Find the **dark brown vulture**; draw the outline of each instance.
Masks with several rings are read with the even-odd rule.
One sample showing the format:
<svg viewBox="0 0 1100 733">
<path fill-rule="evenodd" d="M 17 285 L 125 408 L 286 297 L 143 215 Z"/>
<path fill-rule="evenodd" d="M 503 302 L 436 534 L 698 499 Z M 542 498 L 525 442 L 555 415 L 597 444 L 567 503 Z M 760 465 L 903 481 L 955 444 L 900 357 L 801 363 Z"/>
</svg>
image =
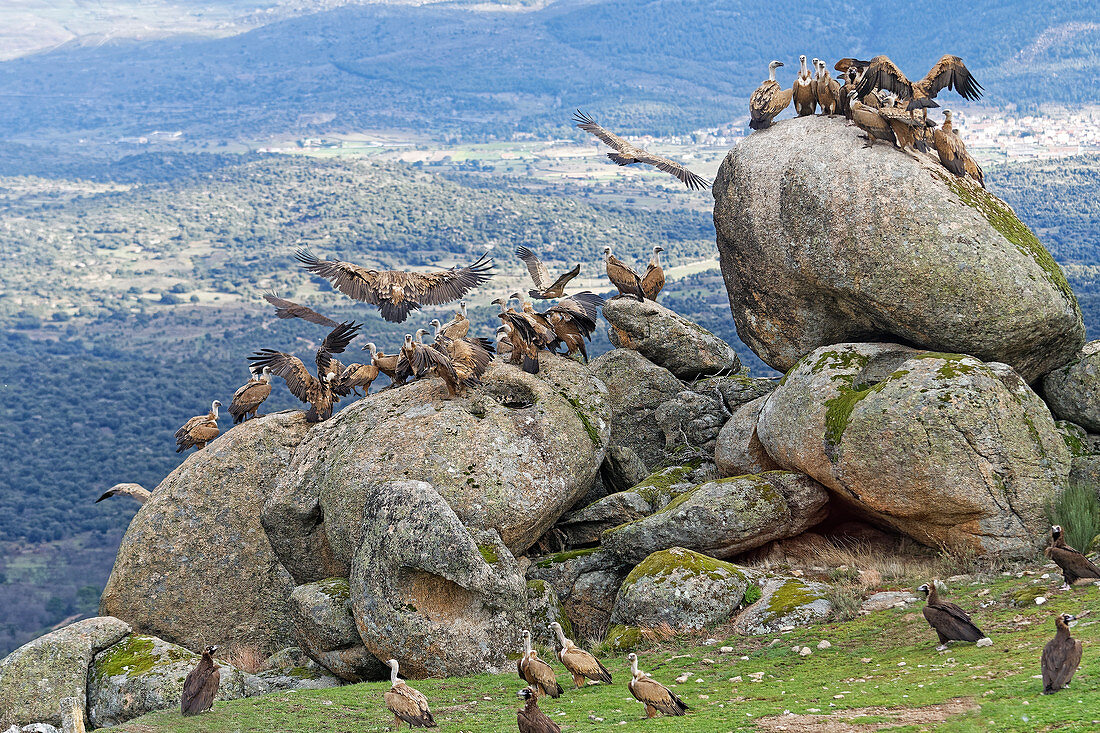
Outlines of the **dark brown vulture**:
<svg viewBox="0 0 1100 733">
<path fill-rule="evenodd" d="M 271 371 L 269 367 L 264 367 L 258 377 L 253 372 L 253 378 L 234 393 L 228 411 L 233 418 L 234 425 L 239 424 L 250 416 L 255 417 L 260 406 L 268 397 L 272 390 L 271 383 Z"/>
<path fill-rule="evenodd" d="M 414 336 L 406 334 L 402 354 L 411 366 L 412 373 L 418 379 L 425 378 L 432 374 L 442 379 L 448 391 L 449 396 L 453 397 L 457 395 L 462 388 L 454 366 L 449 356 L 441 350 L 424 344 L 423 337 L 428 331 L 422 328 L 416 331 Z"/>
<path fill-rule="evenodd" d="M 217 646 L 208 646 L 204 650 L 197 666 L 186 676 L 181 698 L 181 712 L 185 717 L 205 712 L 211 709 L 220 685 L 220 667 L 213 659 L 213 653 L 217 651 Z"/>
<path fill-rule="evenodd" d="M 1082 580 L 1093 582 L 1100 579 L 1100 569 L 1083 554 L 1074 548 L 1066 544 L 1062 527 L 1058 525 L 1051 526 L 1052 544 L 1043 552 L 1046 556 L 1055 562 L 1062 571 L 1065 583 L 1065 589 Z"/>
<path fill-rule="evenodd" d="M 816 109 L 816 86 L 812 75 L 807 66 L 805 55 L 799 55 L 800 69 L 793 86 L 792 97 L 798 117 L 812 115 Z"/>
<path fill-rule="evenodd" d="M 369 395 L 369 388 L 380 372 L 379 368 L 374 364 L 351 363 L 336 378 L 335 385 L 359 396 Z M 362 394 L 357 390 L 363 389 Z"/>
<path fill-rule="evenodd" d="M 537 651 L 532 648 L 530 631 L 525 629 L 521 631 L 524 642 L 524 652 L 518 663 L 518 668 L 521 678 L 529 684 L 536 694 L 544 694 L 557 699 L 563 690 L 556 678 L 553 668 L 545 661 L 538 657 Z"/>
<path fill-rule="evenodd" d="M 922 117 L 918 119 L 902 107 L 897 105 L 897 98 L 890 92 L 890 97 L 884 105 L 876 111 L 879 115 L 890 127 L 894 134 L 896 146 L 911 156 L 916 157 L 916 150 L 928 151 L 932 140 L 931 130 L 935 127 L 935 123 Z"/>
<path fill-rule="evenodd" d="M 220 432 L 217 423 L 221 402 L 215 399 L 211 405 L 211 409 L 208 414 L 192 417 L 176 432 L 175 436 L 177 447 L 176 452 L 180 453 L 192 447 L 201 450 L 218 436 Z"/>
<path fill-rule="evenodd" d="M 927 599 L 923 614 L 930 625 L 937 633 L 940 643 L 939 650 L 946 650 L 948 641 L 957 641 L 976 642 L 985 638 L 985 634 L 973 623 L 968 613 L 954 603 L 940 600 L 935 581 L 930 584 L 922 584 L 918 590 L 926 594 Z"/>
<path fill-rule="evenodd" d="M 573 356 L 579 352 L 585 363 L 589 360 L 584 342 L 591 339 L 591 334 L 595 331 L 598 317 L 598 308 L 604 305 L 603 298 L 587 290 L 558 302 L 542 314 L 549 322 L 555 334 L 557 342 L 564 343 L 568 350 L 566 355 Z M 556 351 L 557 343 L 552 346 Z"/>
<path fill-rule="evenodd" d="M 566 272 L 553 281 L 549 272 L 544 263 L 539 259 L 535 253 L 526 247 L 520 246 L 515 250 L 517 255 L 525 264 L 536 289 L 529 290 L 530 297 L 538 299 L 552 299 L 561 298 L 564 294 L 564 290 L 569 281 L 576 277 L 580 273 L 581 265 L 577 264 L 573 269 Z"/>
<path fill-rule="evenodd" d="M 140 485 L 136 483 L 120 483 L 113 486 L 103 493 L 94 503 L 97 503 L 111 497 L 119 495 L 129 496 L 135 500 L 140 504 L 146 503 L 151 496 L 151 492 Z"/>
<path fill-rule="evenodd" d="M 441 330 L 442 334 L 451 339 L 457 339 L 466 337 L 469 331 L 470 323 L 467 313 L 467 305 L 466 301 L 460 301 L 459 305 L 459 309 L 452 320 L 442 325 Z"/>
<path fill-rule="evenodd" d="M 593 135 L 615 151 L 606 155 L 620 166 L 638 163 L 651 165 L 662 171 L 673 175 L 690 189 L 695 190 L 709 188 L 711 184 L 707 180 L 687 169 L 679 163 L 651 153 L 628 142 L 621 137 L 603 128 L 587 115 L 578 111 L 573 115 L 573 120 L 579 128 Z"/>
<path fill-rule="evenodd" d="M 840 112 L 840 85 L 830 74 L 824 61 L 814 59 L 817 72 L 815 78 L 817 99 L 822 115 L 834 116 Z"/>
<path fill-rule="evenodd" d="M 402 358 L 400 351 L 392 355 L 387 355 L 378 350 L 374 343 L 370 342 L 361 348 L 370 352 L 372 364 L 378 368 L 379 372 L 390 378 L 391 383 L 386 389 L 404 384 L 412 375 L 408 362 Z"/>
<path fill-rule="evenodd" d="M 587 679 L 610 684 L 613 678 L 600 661 L 591 654 L 577 646 L 572 640 L 566 638 L 560 624 L 553 622 L 549 628 L 557 637 L 562 648 L 558 653 L 559 659 L 573 677 L 574 684 L 578 688 L 585 686 Z"/>
<path fill-rule="evenodd" d="M 790 104 L 794 88 L 785 90 L 781 88 L 775 77 L 775 70 L 785 64 L 778 61 L 772 61 L 769 65 L 769 78 L 763 82 L 753 93 L 750 98 L 750 129 L 759 130 L 770 127 L 774 118 L 784 110 Z"/>
<path fill-rule="evenodd" d="M 636 653 L 632 653 L 628 655 L 631 665 L 631 679 L 628 684 L 628 688 L 633 697 L 644 704 L 647 718 L 655 717 L 659 713 L 674 716 L 683 716 L 689 708 L 679 697 L 666 687 L 639 670 L 638 665 L 638 659 Z"/>
<path fill-rule="evenodd" d="M 838 109 L 846 118 L 851 119 L 852 115 L 850 107 L 850 99 L 852 95 L 858 96 L 856 85 L 858 74 L 855 67 L 849 67 L 844 74 L 844 84 L 840 87 L 839 94 L 839 102 Z"/>
<path fill-rule="evenodd" d="M 640 301 L 644 301 L 644 289 L 639 274 L 613 255 L 610 246 L 605 246 L 603 251 L 605 259 L 606 274 L 611 282 L 617 289 L 618 293 L 614 298 L 624 297 L 628 295 Z"/>
<path fill-rule="evenodd" d="M 402 722 L 406 723 L 411 727 L 437 727 L 429 707 L 427 698 L 419 691 L 409 686 L 403 681 L 398 679 L 399 666 L 397 660 L 391 659 L 386 663 L 391 669 L 391 688 L 384 693 L 384 701 L 387 707 L 394 716 L 394 730 L 399 730 Z"/>
<path fill-rule="evenodd" d="M 480 379 L 492 361 L 495 349 L 491 340 L 484 338 L 450 338 L 443 331 L 440 323 L 436 318 L 431 323 L 435 330 L 435 348 L 449 357 L 462 390 L 480 383 Z"/>
<path fill-rule="evenodd" d="M 499 305 L 500 309 L 498 316 L 504 324 L 509 363 L 516 364 L 521 364 L 524 371 L 533 374 L 539 373 L 538 347 L 539 337 L 525 315 L 508 306 L 508 299 L 499 298 L 492 301 L 493 305 Z"/>
<path fill-rule="evenodd" d="M 307 307 L 279 297 L 272 292 L 264 295 L 264 299 L 275 307 L 276 316 L 281 319 L 299 318 L 315 324 L 323 325 L 331 329 L 336 327 L 339 323 Z"/>
<path fill-rule="evenodd" d="M 526 319 L 531 326 L 537 337 L 535 344 L 539 349 L 555 350 L 557 338 L 552 325 L 546 316 L 534 310 L 533 304 L 519 292 L 511 294 L 510 299 L 518 300 L 521 304 L 522 308 L 520 315 Z"/>
<path fill-rule="evenodd" d="M 665 282 L 664 272 L 660 262 L 660 253 L 664 251 L 662 247 L 658 246 L 654 246 L 652 255 L 644 275 L 642 276 L 641 281 L 643 292 L 645 298 L 656 302 L 659 294 L 663 289 Z"/>
<path fill-rule="evenodd" d="M 1080 664 L 1082 657 L 1082 642 L 1072 637 L 1070 633 L 1069 622 L 1075 620 L 1074 616 L 1067 614 L 1060 614 L 1055 617 L 1056 631 L 1055 637 L 1045 645 L 1041 658 L 1041 665 L 1043 684 L 1043 694 L 1051 694 L 1067 686 L 1071 680 Z"/>
<path fill-rule="evenodd" d="M 298 357 L 271 349 L 262 349 L 248 358 L 256 368 L 270 367 L 272 373 L 284 379 L 291 393 L 301 401 L 310 405 L 306 415 L 307 422 L 314 423 L 324 420 L 331 416 L 334 404 L 339 401 L 340 396 L 334 383 L 338 376 L 332 354 L 342 353 L 350 342 L 357 336 L 360 325 L 348 321 L 337 325 L 325 338 L 316 354 L 315 361 L 318 376 L 313 376 Z"/>
<path fill-rule="evenodd" d="M 560 733 L 561 728 L 538 707 L 537 700 L 538 695 L 531 687 L 521 689 L 518 694 L 520 698 L 526 701 L 525 706 L 517 712 L 517 722 L 519 733 Z"/>
<path fill-rule="evenodd" d="M 846 73 L 850 70 L 858 76 L 862 75 L 866 69 L 871 63 L 871 61 L 865 61 L 849 57 L 838 60 L 834 65 L 834 69 L 839 72 Z"/>
<path fill-rule="evenodd" d="M 981 98 L 982 87 L 973 77 L 961 59 L 952 55 L 944 55 L 920 81 L 912 83 L 888 57 L 880 55 L 871 60 L 857 86 L 861 98 L 877 89 L 886 89 L 896 94 L 903 101 L 907 102 L 906 109 L 911 112 L 921 109 L 940 106 L 933 100 L 943 88 L 955 90 L 966 100 L 976 101 Z"/>
<path fill-rule="evenodd" d="M 426 305 L 443 305 L 461 299 L 470 290 L 491 278 L 492 260 L 486 253 L 471 265 L 427 273 L 372 269 L 336 260 L 321 260 L 307 250 L 297 250 L 296 257 L 306 269 L 329 280 L 333 286 L 349 297 L 376 306 L 385 320 L 392 322 L 404 322 L 411 311 Z"/>
</svg>

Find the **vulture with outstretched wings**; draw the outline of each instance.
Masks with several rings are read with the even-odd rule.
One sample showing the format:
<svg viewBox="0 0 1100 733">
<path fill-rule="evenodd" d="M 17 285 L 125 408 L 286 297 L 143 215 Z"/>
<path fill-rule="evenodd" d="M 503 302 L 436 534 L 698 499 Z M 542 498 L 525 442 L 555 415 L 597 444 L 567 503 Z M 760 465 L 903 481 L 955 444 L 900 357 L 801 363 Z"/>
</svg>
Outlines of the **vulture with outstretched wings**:
<svg viewBox="0 0 1100 733">
<path fill-rule="evenodd" d="M 576 111 L 572 119 L 579 128 L 595 136 L 615 151 L 606 155 L 619 166 L 637 163 L 648 164 L 674 176 L 692 190 L 708 188 L 711 184 L 705 179 L 687 169 L 679 163 L 651 153 L 628 142 L 623 138 L 605 129 L 584 113 Z"/>
<path fill-rule="evenodd" d="M 581 265 L 577 264 L 574 268 L 561 275 L 556 280 L 551 280 L 551 276 L 545 265 L 531 249 L 521 246 L 516 248 L 516 253 L 525 264 L 536 287 L 528 291 L 531 298 L 540 299 L 554 299 L 563 297 L 565 286 L 580 273 Z"/>
<path fill-rule="evenodd" d="M 907 109 L 911 111 L 940 106 L 933 100 L 943 88 L 955 90 L 966 100 L 975 101 L 981 99 L 983 87 L 975 80 L 960 57 L 945 54 L 921 80 L 912 83 L 888 57 L 881 55 L 872 59 L 857 86 L 860 99 L 880 88 L 893 92 L 902 100 L 908 100 Z"/>
<path fill-rule="evenodd" d="M 307 307 L 279 297 L 273 292 L 264 294 L 264 299 L 275 307 L 276 316 L 281 319 L 298 318 L 334 329 L 339 323 Z"/>
</svg>

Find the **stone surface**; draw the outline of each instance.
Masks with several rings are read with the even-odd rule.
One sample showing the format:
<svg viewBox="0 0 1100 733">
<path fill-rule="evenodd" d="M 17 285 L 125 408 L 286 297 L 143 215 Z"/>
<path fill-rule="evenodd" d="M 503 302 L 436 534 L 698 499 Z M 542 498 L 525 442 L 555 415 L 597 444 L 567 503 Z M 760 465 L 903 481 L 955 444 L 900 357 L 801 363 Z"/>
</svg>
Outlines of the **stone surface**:
<svg viewBox="0 0 1100 733">
<path fill-rule="evenodd" d="M 630 448 L 643 462 L 649 471 L 657 468 L 668 458 L 663 434 L 655 418 L 655 412 L 660 405 L 683 391 L 685 385 L 668 370 L 650 362 L 638 352 L 628 349 L 612 349 L 591 362 L 592 371 L 606 385 L 612 412 L 611 443 Z"/>
<path fill-rule="evenodd" d="M 527 570 L 527 578 L 534 580 L 544 580 L 554 589 L 573 626 L 576 640 L 600 641 L 605 633 L 619 588 L 631 567 L 604 550 L 594 548 L 585 550 L 567 552 L 536 559 Z"/>
<path fill-rule="evenodd" d="M 801 627 L 824 621 L 832 612 L 832 604 L 827 598 L 828 586 L 820 583 L 794 578 L 769 578 L 763 586 L 760 599 L 741 612 L 736 619 L 734 627 L 739 633 L 750 635 L 773 634 L 791 627 Z"/>
<path fill-rule="evenodd" d="M 370 652 L 380 659 L 399 658 L 403 674 L 410 677 L 466 675 L 503 667 L 508 654 L 521 650 L 519 631 L 528 625 L 526 584 L 518 565 L 494 531 L 478 531 L 475 539 L 443 498 L 428 483 L 417 481 L 395 481 L 378 485 L 362 506 L 361 544 L 353 560 L 350 585 L 353 612 L 359 633 Z"/>
<path fill-rule="evenodd" d="M 903 606 L 917 602 L 918 597 L 908 591 L 884 591 L 875 593 L 863 601 L 859 609 L 860 613 L 866 614 Z"/>
<path fill-rule="evenodd" d="M 673 398 L 660 404 L 654 415 L 664 437 L 666 449 L 673 449 L 679 446 L 688 446 L 708 455 L 713 454 L 716 439 L 729 414 L 721 398 L 688 390 L 681 392 Z"/>
<path fill-rule="evenodd" d="M 642 302 L 626 298 L 608 301 L 602 311 L 611 326 L 609 337 L 614 346 L 638 351 L 648 360 L 669 370 L 682 380 L 724 372 L 737 372 L 742 368 L 737 354 L 725 341 L 660 304 L 649 300 Z"/>
<path fill-rule="evenodd" d="M 824 345 L 852 341 L 900 341 L 939 351 L 967 353 L 982 359 L 1010 364 L 1029 382 L 1068 362 L 1085 341 L 1081 313 L 1061 269 L 1009 206 L 973 182 L 954 177 L 930 157 L 917 161 L 887 145 L 865 150 L 857 127 L 845 127 L 845 120 L 811 116 L 784 121 L 764 133 L 753 134 L 729 152 L 714 181 L 714 218 L 721 264 L 739 337 L 767 363 L 784 373 L 806 354 Z"/>
<path fill-rule="evenodd" d="M 290 597 L 291 614 L 301 648 L 312 660 L 341 679 L 351 682 L 386 679 L 389 675 L 389 668 L 368 651 L 359 635 L 352 612 L 349 581 L 344 578 L 330 578 L 325 580 L 301 585 L 295 588 Z"/>
<path fill-rule="evenodd" d="M 82 702 L 86 699 L 88 668 L 95 654 L 119 641 L 131 631 L 129 625 L 117 618 L 97 617 L 79 621 L 31 641 L 15 650 L 0 662 L 0 726 L 27 725 L 38 722 L 61 726 L 60 703 L 61 698 L 75 697 Z"/>
<path fill-rule="evenodd" d="M 772 540 L 797 535 L 821 521 L 826 515 L 827 492 L 817 482 L 802 474 L 775 471 L 758 475 L 744 476 L 708 481 L 679 496 L 661 510 L 647 517 L 607 531 L 601 538 L 602 547 L 629 563 L 639 563 L 652 552 L 679 546 L 723 559 L 760 546 Z"/>
<path fill-rule="evenodd" d="M 769 457 L 757 435 L 757 425 L 759 414 L 767 399 L 766 395 L 757 398 L 739 407 L 721 429 L 716 440 L 714 450 L 714 459 L 719 474 L 724 477 L 762 473 L 766 471 L 777 470 L 781 467 Z"/>
<path fill-rule="evenodd" d="M 549 625 L 555 622 L 561 625 L 567 637 L 572 638 L 573 630 L 571 622 L 554 588 L 544 580 L 533 579 L 526 582 L 528 611 L 530 622 L 526 628 L 531 632 L 534 643 L 553 648 L 556 643 L 556 636 L 549 630 Z"/>
<path fill-rule="evenodd" d="M 918 351 L 893 344 L 842 344 L 815 350 L 792 369 L 761 411 L 757 432 L 767 452 L 779 465 L 811 475 L 856 511 L 928 545 L 968 548 L 989 556 L 1028 556 L 1041 548 L 1049 529 L 1044 507 L 1066 481 L 1070 466 L 1070 454 L 1045 405 L 1009 367 L 994 363 L 985 364 L 971 357 Z"/>
<path fill-rule="evenodd" d="M 732 413 L 743 405 L 768 394 L 774 390 L 778 384 L 778 378 L 758 378 L 750 377 L 744 374 L 729 375 L 703 378 L 692 383 L 691 389 L 698 393 L 721 397 L 728 411 Z"/>
<path fill-rule="evenodd" d="M 1072 460 L 1070 475 L 1069 480 L 1070 484 L 1083 484 L 1096 487 L 1100 492 L 1100 455 L 1075 456 Z"/>
<path fill-rule="evenodd" d="M 734 614 L 741 603 L 751 576 L 744 568 L 683 548 L 675 547 L 650 554 L 629 573 L 619 589 L 610 620 L 611 624 L 655 629 L 665 623 L 677 631 L 698 630 L 712 627 L 725 622 Z"/>
<path fill-rule="evenodd" d="M 584 508 L 565 515 L 555 526 L 565 534 L 569 546 L 580 546 L 598 543 L 601 534 L 608 529 L 649 515 L 653 510 L 651 504 L 636 491 L 630 490 L 611 494 Z"/>
<path fill-rule="evenodd" d="M 644 463 L 631 448 L 617 445 L 610 445 L 607 450 L 600 474 L 605 490 L 599 497 L 595 497 L 592 501 L 610 493 L 627 490 L 643 480 L 649 473 Z M 593 503 L 589 500 L 585 505 Z"/>
<path fill-rule="evenodd" d="M 1092 432 L 1100 432 L 1100 341 L 1090 341 L 1078 352 L 1069 363 L 1050 372 L 1041 381 L 1040 390 L 1054 415 L 1061 419 L 1071 421 Z"/>
<path fill-rule="evenodd" d="M 160 484 L 132 520 L 120 546 L 113 569 L 101 599 L 101 613 L 120 617 L 139 631 L 197 650 L 209 645 L 251 645 L 268 654 L 295 642 L 286 602 L 294 584 L 276 557 L 260 522 L 260 513 L 275 481 L 310 428 L 299 411 L 270 414 L 230 428 L 206 448 L 191 455 Z"/>
</svg>

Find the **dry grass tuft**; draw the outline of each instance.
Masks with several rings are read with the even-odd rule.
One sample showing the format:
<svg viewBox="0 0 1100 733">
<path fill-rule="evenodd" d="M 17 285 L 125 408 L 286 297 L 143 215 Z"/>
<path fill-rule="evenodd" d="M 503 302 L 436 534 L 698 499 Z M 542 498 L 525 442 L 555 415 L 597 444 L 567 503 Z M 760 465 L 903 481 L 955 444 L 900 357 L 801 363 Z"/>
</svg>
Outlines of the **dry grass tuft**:
<svg viewBox="0 0 1100 733">
<path fill-rule="evenodd" d="M 256 646 L 241 644 L 234 644 L 226 647 L 222 653 L 218 654 L 218 658 L 238 669 L 251 674 L 255 674 L 264 671 L 268 668 L 267 661 L 268 657 Z"/>
</svg>

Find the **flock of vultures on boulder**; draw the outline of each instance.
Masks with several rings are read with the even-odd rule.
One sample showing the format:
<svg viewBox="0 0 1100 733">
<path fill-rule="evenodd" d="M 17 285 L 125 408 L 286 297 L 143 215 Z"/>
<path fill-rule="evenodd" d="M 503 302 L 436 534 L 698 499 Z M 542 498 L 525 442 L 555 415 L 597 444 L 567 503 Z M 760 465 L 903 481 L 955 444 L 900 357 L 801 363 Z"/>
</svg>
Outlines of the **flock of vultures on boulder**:
<svg viewBox="0 0 1100 733">
<path fill-rule="evenodd" d="M 384 320 L 401 323 L 423 306 L 459 303 L 454 315 L 447 323 L 431 320 L 431 342 L 424 341 L 430 330 L 419 327 L 388 353 L 371 341 L 360 348 L 370 356 L 364 363 L 343 364 L 337 359 L 359 335 L 361 324 L 335 321 L 302 304 L 268 293 L 263 296 L 281 319 L 295 318 L 330 329 L 315 354 L 315 373 L 291 353 L 264 347 L 249 357 L 252 378 L 235 392 L 228 408 L 235 425 L 255 416 L 272 391 L 271 376 L 281 377 L 292 394 L 308 406 L 308 422 L 327 420 L 339 399 L 366 395 L 380 374 L 391 380 L 385 389 L 399 388 L 412 380 L 439 377 L 449 397 L 461 397 L 478 384 L 495 355 L 531 374 L 538 374 L 540 351 L 588 360 L 585 341 L 591 339 L 604 298 L 587 290 L 567 296 L 567 284 L 581 273 L 581 264 L 555 277 L 532 249 L 520 246 L 515 252 L 527 267 L 534 288 L 494 300 L 501 323 L 494 338 L 471 336 L 465 296 L 492 277 L 493 260 L 485 254 L 469 265 L 430 272 L 375 269 L 298 250 L 295 257 L 306 270 L 325 279 L 346 296 L 376 307 Z M 775 78 L 780 61 L 769 64 L 769 78 L 750 96 L 751 129 L 764 131 L 793 100 L 798 115 L 843 115 L 867 132 L 869 147 L 877 140 L 889 141 L 910 155 L 935 150 L 944 166 L 957 176 L 968 176 L 982 183 L 982 172 L 952 128 L 950 110 L 939 127 L 926 116 L 939 90 L 953 89 L 969 100 L 979 100 L 982 89 L 958 57 L 946 55 L 919 82 L 911 82 L 885 55 L 866 62 L 846 57 L 835 64 L 839 79 L 832 79 L 824 61 L 812 59 L 813 73 L 801 55 L 799 75 L 790 89 L 783 89 Z M 517 672 L 526 685 L 517 693 L 524 702 L 516 717 L 521 733 L 550 733 L 561 728 L 537 707 L 540 696 L 557 698 L 567 692 L 558 681 L 556 668 L 532 647 L 530 631 L 524 630 Z M 691 189 L 705 189 L 710 183 L 680 164 L 637 147 L 578 111 L 574 117 L 576 125 L 614 149 L 607 157 L 619 165 L 643 163 L 673 175 Z M 937 580 L 919 587 L 927 598 L 923 613 L 943 648 L 950 642 L 991 643 L 965 610 L 941 598 Z M 1041 654 L 1044 695 L 1067 686 L 1081 660 L 1081 642 L 1070 635 L 1071 614 L 1055 617 L 1056 634 Z M 665 282 L 659 246 L 643 273 L 633 269 L 604 248 L 605 273 L 620 297 L 656 300 Z M 390 659 L 391 687 L 383 696 L 396 726 L 435 727 L 427 697 L 398 678 L 399 661 Z M 558 623 L 549 628 L 558 643 L 557 657 L 579 691 L 591 684 L 612 684 L 612 677 L 600 660 L 567 638 Z M 685 715 L 690 708 L 674 692 L 639 669 L 636 654 L 630 654 L 629 692 L 644 705 L 645 716 Z M 210 646 L 185 683 L 180 709 L 185 716 L 210 710 L 221 678 Z M 1054 525 L 1047 555 L 1063 570 L 1066 586 L 1100 580 L 1100 569 L 1064 541 L 1062 528 Z M 219 401 L 214 399 L 209 413 L 191 418 L 176 432 L 177 452 L 202 449 L 218 436 Z M 96 501 L 122 494 L 144 503 L 151 494 L 137 484 L 117 484 Z M 533 300 L 557 300 L 546 310 L 535 310 Z"/>
</svg>

